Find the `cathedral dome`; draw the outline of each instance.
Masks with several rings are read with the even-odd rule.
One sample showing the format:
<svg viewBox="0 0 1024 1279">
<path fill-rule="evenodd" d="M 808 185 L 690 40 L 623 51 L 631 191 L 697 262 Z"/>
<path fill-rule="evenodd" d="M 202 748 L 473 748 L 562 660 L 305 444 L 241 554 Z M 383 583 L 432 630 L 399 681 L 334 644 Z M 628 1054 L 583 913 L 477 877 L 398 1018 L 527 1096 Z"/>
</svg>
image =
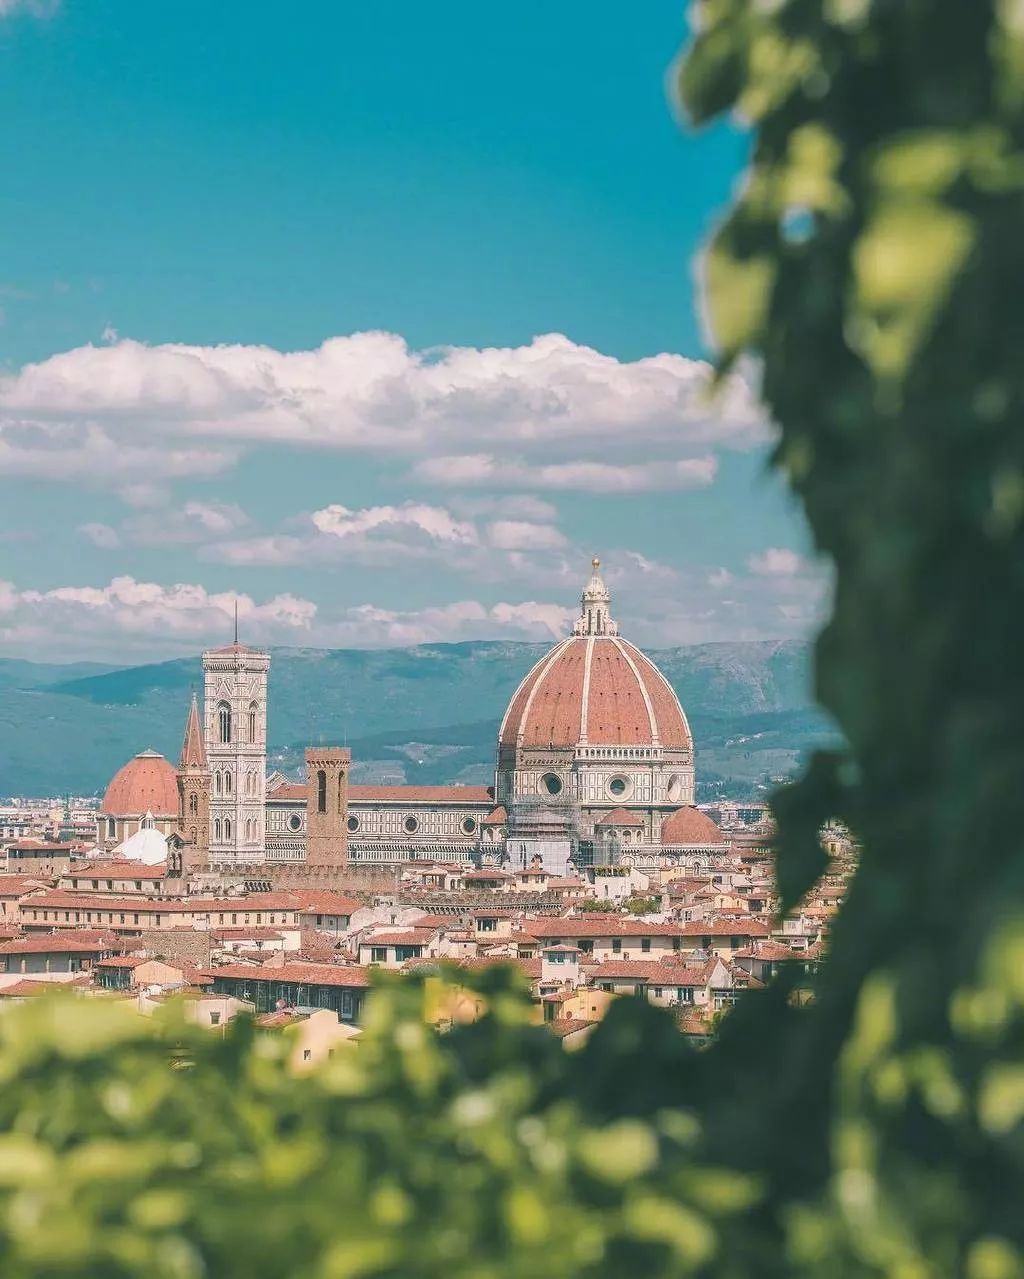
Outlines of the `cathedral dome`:
<svg viewBox="0 0 1024 1279">
<path fill-rule="evenodd" d="M 176 816 L 178 808 L 177 774 L 172 764 L 163 756 L 152 750 L 146 750 L 137 755 L 118 771 L 108 786 L 101 805 L 101 811 L 108 816 L 138 816 L 150 812 L 158 817 Z"/>
<path fill-rule="evenodd" d="M 692 750 L 692 740 L 686 717 L 672 688 L 653 662 L 632 644 L 621 638 L 609 612 L 609 594 L 598 572 L 600 561 L 594 560 L 594 572 L 582 595 L 582 613 L 572 635 L 561 641 L 530 671 L 515 693 L 501 725 L 498 751 L 531 748 L 594 746 L 653 746 L 673 750 Z"/>
</svg>

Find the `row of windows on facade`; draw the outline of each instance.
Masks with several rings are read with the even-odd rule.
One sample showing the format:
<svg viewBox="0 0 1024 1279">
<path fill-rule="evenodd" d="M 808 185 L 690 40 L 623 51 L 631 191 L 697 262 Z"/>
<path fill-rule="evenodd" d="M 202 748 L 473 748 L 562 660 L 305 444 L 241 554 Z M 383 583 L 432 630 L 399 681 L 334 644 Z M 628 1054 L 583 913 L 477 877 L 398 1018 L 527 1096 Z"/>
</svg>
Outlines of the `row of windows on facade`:
<svg viewBox="0 0 1024 1279">
<path fill-rule="evenodd" d="M 229 703 L 223 701 L 218 704 L 216 709 L 218 732 L 218 739 L 221 744 L 230 744 L 234 739 L 233 735 L 235 730 L 233 712 Z M 259 715 L 259 704 L 253 700 L 249 706 L 246 718 L 248 733 L 247 741 L 252 744 L 259 743 L 257 734 Z"/>
<path fill-rule="evenodd" d="M 136 925 L 140 924 L 140 915 L 144 914 L 159 924 L 166 912 L 146 910 L 139 912 L 120 912 L 112 910 L 53 910 L 51 919 L 51 910 L 34 908 L 31 912 L 32 922 L 44 922 L 61 923 L 61 914 L 65 923 L 103 923 L 105 916 L 106 922 L 126 924 L 128 914 L 133 914 L 132 923 Z M 265 912 L 219 912 L 219 921 L 214 921 L 212 912 L 194 916 L 195 920 L 210 926 L 217 922 L 222 926 L 233 925 L 252 925 L 254 915 L 257 927 L 264 924 L 298 925 L 298 911 Z M 340 916 L 341 926 L 347 928 L 348 916 Z M 317 927 L 323 917 L 317 915 Z M 115 922 L 114 915 L 119 915 L 119 920 Z"/>
<path fill-rule="evenodd" d="M 230 818 L 222 819 L 218 818 L 214 820 L 213 828 L 214 840 L 218 842 L 231 841 L 233 832 L 233 824 Z M 246 818 L 242 829 L 244 833 L 243 837 L 246 842 L 251 842 L 259 837 L 259 822 L 253 818 Z"/>
<path fill-rule="evenodd" d="M 215 770 L 213 777 L 213 789 L 215 795 L 231 795 L 233 788 L 233 777 L 230 771 Z M 244 777 L 244 795 L 255 798 L 260 795 L 260 773 L 256 770 L 249 770 Z"/>
</svg>

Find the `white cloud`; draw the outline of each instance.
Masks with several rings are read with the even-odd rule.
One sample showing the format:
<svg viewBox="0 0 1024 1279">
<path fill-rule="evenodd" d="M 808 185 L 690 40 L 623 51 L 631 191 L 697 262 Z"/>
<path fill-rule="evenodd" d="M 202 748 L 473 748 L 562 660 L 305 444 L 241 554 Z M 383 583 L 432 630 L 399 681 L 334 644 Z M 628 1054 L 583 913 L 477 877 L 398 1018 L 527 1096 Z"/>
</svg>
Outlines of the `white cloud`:
<svg viewBox="0 0 1024 1279">
<path fill-rule="evenodd" d="M 716 590 L 721 590 L 731 585 L 734 579 L 732 573 L 724 567 L 719 567 L 709 573 L 707 580 L 709 586 Z"/>
<path fill-rule="evenodd" d="M 234 465 L 239 455 L 235 447 L 183 446 L 172 440 L 136 443 L 129 432 L 118 436 L 94 423 L 39 421 L 0 418 L 0 472 L 6 475 L 60 481 L 90 481 L 113 486 L 158 474 L 165 480 L 189 476 L 211 477 Z"/>
<path fill-rule="evenodd" d="M 504 550 L 537 550 L 560 549 L 568 545 L 566 537 L 554 526 L 521 521 L 502 520 L 493 522 L 488 526 L 487 537 L 491 546 Z"/>
<path fill-rule="evenodd" d="M 236 504 L 219 502 L 187 501 L 181 509 L 163 505 L 158 494 L 155 502 L 147 510 L 145 502 L 137 501 L 138 513 L 123 520 L 120 526 L 121 540 L 134 545 L 157 547 L 167 547 L 206 543 L 212 538 L 223 537 L 240 529 L 249 521 L 246 513 Z M 136 494 L 141 499 L 145 494 Z"/>
<path fill-rule="evenodd" d="M 0 640 L 8 650 L 51 656 L 103 655 L 113 660 L 153 660 L 162 653 L 189 652 L 231 638 L 236 598 L 241 635 L 246 642 L 378 647 L 482 638 L 553 639 L 565 634 L 576 610 L 537 601 L 484 603 L 472 598 L 418 610 L 399 610 L 366 603 L 323 616 L 312 601 L 286 593 L 258 602 L 245 593 L 210 592 L 203 585 L 180 583 L 168 586 L 117 576 L 104 586 L 71 585 L 45 590 L 20 589 L 10 582 L 0 580 Z"/>
<path fill-rule="evenodd" d="M 337 503 L 313 512 L 310 518 L 316 529 L 325 534 L 339 538 L 356 538 L 383 530 L 414 530 L 432 541 L 462 545 L 471 545 L 477 542 L 477 533 L 472 523 L 457 520 L 444 508 L 412 503 L 407 503 L 399 507 L 391 506 L 370 507 L 360 511 L 353 511 Z"/>
<path fill-rule="evenodd" d="M 798 553 L 787 548 L 769 547 L 763 551 L 750 556 L 747 563 L 751 572 L 759 576 L 782 577 L 792 577 L 807 571 L 810 566 Z"/>
<path fill-rule="evenodd" d="M 516 348 L 448 348 L 416 353 L 395 334 L 373 332 L 330 338 L 315 350 L 291 352 L 251 346 L 148 345 L 125 339 L 76 348 L 0 377 L 0 442 L 22 474 L 44 469 L 55 478 L 117 478 L 144 472 L 146 463 L 162 475 L 212 474 L 233 464 L 243 448 L 264 441 L 421 458 L 445 457 L 446 474 L 431 466 L 420 472 L 433 483 L 472 485 L 491 479 L 506 489 L 517 465 L 530 485 L 612 492 L 706 484 L 714 477 L 714 448 L 749 449 L 769 438 L 765 418 L 745 381 L 734 377 L 711 403 L 709 365 L 668 353 L 626 363 L 553 333 Z M 484 462 L 470 451 L 482 437 L 510 460 L 511 472 L 489 454 Z"/>
<path fill-rule="evenodd" d="M 105 586 L 63 586 L 45 590 L 18 590 L 11 582 L 0 582 L 0 638 L 9 646 L 49 652 L 69 636 L 74 636 L 74 651 L 87 651 L 99 644 L 109 647 L 135 643 L 142 647 L 205 643 L 229 636 L 236 600 L 240 622 L 253 638 L 280 639 L 310 630 L 318 611 L 313 602 L 284 593 L 259 603 L 246 594 L 212 593 L 201 585 L 181 583 L 165 586 L 124 576 L 114 578 Z"/>
<path fill-rule="evenodd" d="M 436 485 L 473 487 L 494 485 L 501 482 L 547 489 L 573 490 L 603 493 L 619 493 L 683 489 L 706 486 L 712 483 L 717 471 L 717 462 L 713 455 L 639 463 L 617 463 L 582 461 L 531 465 L 520 459 L 503 460 L 492 454 L 468 454 L 424 459 L 414 466 L 414 475 L 422 481 Z"/>
<path fill-rule="evenodd" d="M 324 628 L 325 642 L 369 647 L 402 646 L 477 638 L 509 638 L 549 640 L 563 636 L 574 612 L 554 605 L 528 602 L 518 604 L 500 603 L 488 607 L 476 600 L 464 600 L 447 605 L 415 611 L 399 611 L 364 605 L 348 609 L 340 620 Z"/>
<path fill-rule="evenodd" d="M 116 530 L 111 526 L 101 523 L 87 523 L 79 526 L 79 531 L 96 546 L 103 549 L 113 549 L 120 546 L 120 538 Z"/>
</svg>

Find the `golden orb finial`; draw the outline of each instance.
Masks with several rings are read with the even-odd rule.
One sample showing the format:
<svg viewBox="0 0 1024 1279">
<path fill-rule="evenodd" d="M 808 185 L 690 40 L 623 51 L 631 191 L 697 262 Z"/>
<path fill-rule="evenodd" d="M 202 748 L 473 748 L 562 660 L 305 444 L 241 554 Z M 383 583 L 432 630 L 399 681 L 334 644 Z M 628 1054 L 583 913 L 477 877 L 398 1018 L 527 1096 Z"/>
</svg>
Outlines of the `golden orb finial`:
<svg viewBox="0 0 1024 1279">
<path fill-rule="evenodd" d="M 596 571 L 600 566 L 600 560 L 598 556 L 594 556 L 592 560 L 592 566 Z"/>
</svg>

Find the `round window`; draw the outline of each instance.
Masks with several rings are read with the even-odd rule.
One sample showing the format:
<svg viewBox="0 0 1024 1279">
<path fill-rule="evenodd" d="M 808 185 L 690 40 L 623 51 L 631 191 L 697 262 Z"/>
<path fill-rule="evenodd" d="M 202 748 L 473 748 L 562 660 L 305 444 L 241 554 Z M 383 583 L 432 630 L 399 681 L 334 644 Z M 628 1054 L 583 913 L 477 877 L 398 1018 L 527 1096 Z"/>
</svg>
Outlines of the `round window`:
<svg viewBox="0 0 1024 1279">
<path fill-rule="evenodd" d="M 413 816 L 408 816 L 404 822 L 404 830 L 409 834 L 415 833 L 419 827 L 419 822 L 417 818 Z"/>
<path fill-rule="evenodd" d="M 477 822 L 471 817 L 466 817 L 461 824 L 461 828 L 464 833 L 471 836 L 477 829 Z"/>
<path fill-rule="evenodd" d="M 556 795 L 560 793 L 563 787 L 561 779 L 555 774 L 551 773 L 547 773 L 542 777 L 541 781 L 543 789 L 550 795 Z"/>
<path fill-rule="evenodd" d="M 288 819 L 288 826 L 291 831 L 299 831 L 302 825 L 301 816 L 296 813 L 292 813 Z"/>
<path fill-rule="evenodd" d="M 354 832 L 358 830 L 360 825 L 358 816 L 353 815 L 348 817 L 347 822 L 347 828 L 350 832 Z"/>
<path fill-rule="evenodd" d="M 620 777 L 613 777 L 608 784 L 608 789 L 611 795 L 617 798 L 624 796 L 629 788 L 629 784 L 626 778 Z"/>
</svg>

